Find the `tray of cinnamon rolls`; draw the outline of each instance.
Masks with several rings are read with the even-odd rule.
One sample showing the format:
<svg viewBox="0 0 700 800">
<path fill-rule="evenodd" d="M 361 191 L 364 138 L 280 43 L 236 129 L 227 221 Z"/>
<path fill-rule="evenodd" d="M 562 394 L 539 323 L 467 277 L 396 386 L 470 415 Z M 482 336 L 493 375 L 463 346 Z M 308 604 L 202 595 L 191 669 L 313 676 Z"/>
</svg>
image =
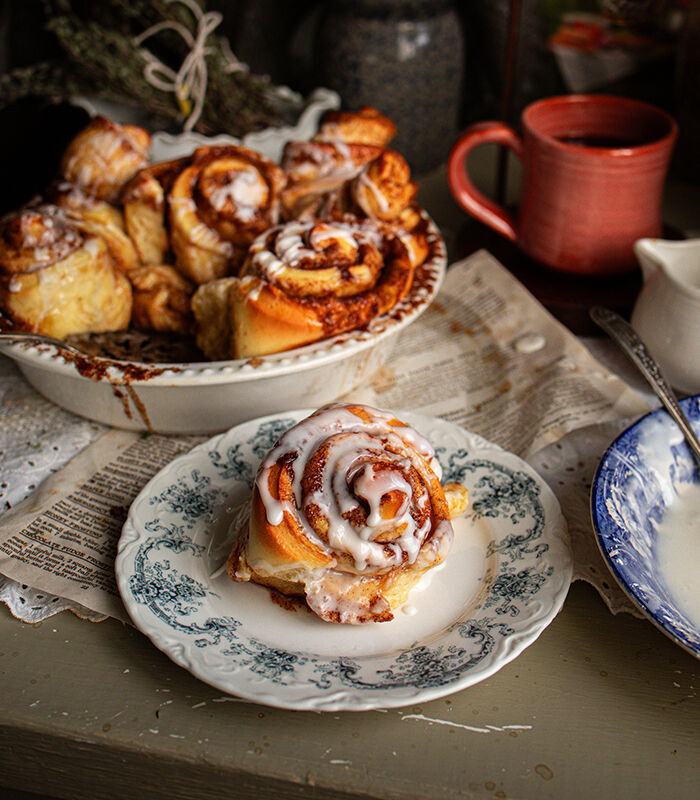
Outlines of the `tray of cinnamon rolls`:
<svg viewBox="0 0 700 800">
<path fill-rule="evenodd" d="M 279 160 L 222 136 L 210 143 L 200 136 L 190 151 L 162 161 L 149 159 L 152 137 L 145 129 L 97 116 L 67 145 L 56 178 L 36 200 L 0 219 L 0 325 L 5 332 L 21 331 L 44 335 L 77 347 L 79 352 L 54 344 L 1 342 L 0 350 L 14 359 L 27 379 L 44 395 L 73 412 L 113 426 L 170 433 L 214 433 L 255 415 L 326 403 L 351 390 L 386 361 L 397 333 L 418 317 L 436 295 L 446 266 L 445 245 L 434 223 L 416 201 L 417 185 L 404 158 L 389 146 L 397 130 L 391 120 L 367 106 L 354 112 L 331 110 L 322 115 L 311 138 L 273 142 Z"/>
</svg>

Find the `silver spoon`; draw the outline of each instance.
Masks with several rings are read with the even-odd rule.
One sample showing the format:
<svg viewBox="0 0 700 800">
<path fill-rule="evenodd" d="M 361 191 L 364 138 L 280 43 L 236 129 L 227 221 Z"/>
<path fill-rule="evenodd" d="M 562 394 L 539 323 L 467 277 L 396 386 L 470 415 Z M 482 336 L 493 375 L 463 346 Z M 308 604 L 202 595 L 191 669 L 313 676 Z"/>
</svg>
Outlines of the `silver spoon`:
<svg viewBox="0 0 700 800">
<path fill-rule="evenodd" d="M 52 337 L 37 333 L 17 331 L 0 331 L 0 342 L 16 343 L 27 342 L 35 344 L 50 344 L 67 351 L 74 352 L 83 355 L 87 353 L 72 345 Z"/>
<path fill-rule="evenodd" d="M 651 355 L 646 346 L 630 324 L 610 309 L 597 306 L 590 309 L 590 316 L 598 325 L 610 335 L 635 364 L 644 376 L 671 416 L 679 426 L 698 462 L 700 463 L 700 442 L 681 407 L 673 391 L 661 372 L 660 366 Z"/>
</svg>

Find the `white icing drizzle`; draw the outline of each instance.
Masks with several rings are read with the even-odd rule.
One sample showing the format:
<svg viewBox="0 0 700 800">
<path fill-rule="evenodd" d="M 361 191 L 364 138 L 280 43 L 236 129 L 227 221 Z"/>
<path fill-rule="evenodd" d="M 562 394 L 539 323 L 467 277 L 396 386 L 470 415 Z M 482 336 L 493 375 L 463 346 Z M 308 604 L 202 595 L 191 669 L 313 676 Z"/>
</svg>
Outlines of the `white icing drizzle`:
<svg viewBox="0 0 700 800">
<path fill-rule="evenodd" d="M 92 257 L 97 257 L 100 253 L 102 248 L 100 240 L 95 237 L 91 237 L 86 239 L 84 243 L 84 247 Z"/>
<path fill-rule="evenodd" d="M 332 176 L 340 182 L 353 179 L 363 167 L 362 163 L 355 163 L 349 146 L 344 141 L 318 140 L 314 142 L 292 142 L 286 152 L 283 167 L 294 183 L 306 183 Z M 322 141 L 324 146 L 318 147 L 318 141 Z"/>
<path fill-rule="evenodd" d="M 77 251 L 84 243 L 84 236 L 75 228 L 70 226 L 63 210 L 53 205 L 43 205 L 36 208 L 18 212 L 5 218 L 3 222 L 8 223 L 15 219 L 19 219 L 22 238 L 21 250 L 31 254 L 32 266 L 22 271 L 28 274 L 61 261 Z M 30 217 L 41 217 L 41 225 L 30 224 Z M 23 220 L 23 213 L 28 214 Z"/>
<path fill-rule="evenodd" d="M 321 246 L 324 240 L 331 238 L 343 242 L 356 249 L 364 242 L 370 242 L 372 238 L 359 228 L 343 223 L 312 222 L 291 222 L 272 231 L 265 232 L 254 241 L 250 248 L 251 263 L 254 272 L 272 283 L 285 269 L 297 267 L 305 259 L 316 259 L 322 251 Z"/>
<path fill-rule="evenodd" d="M 389 202 L 377 185 L 369 176 L 366 169 L 359 173 L 356 179 L 356 184 L 352 187 L 353 195 L 355 200 L 368 215 L 372 216 L 370 208 L 366 207 L 367 203 L 363 203 L 362 192 L 358 191 L 363 186 L 374 198 L 381 213 L 385 213 L 389 211 Z"/>
<path fill-rule="evenodd" d="M 341 140 L 337 140 L 333 143 L 337 151 L 343 158 L 346 164 L 354 165 L 350 149 L 347 143 Z"/>
<path fill-rule="evenodd" d="M 416 263 L 418 260 L 418 253 L 415 238 L 408 232 L 402 229 L 398 230 L 398 238 L 405 248 L 411 263 Z"/>
<path fill-rule="evenodd" d="M 257 276 L 249 275 L 240 279 L 240 286 L 245 292 L 246 301 L 254 302 L 257 301 L 264 285 L 264 283 Z"/>
<path fill-rule="evenodd" d="M 210 201 L 213 208 L 219 212 L 223 210 L 227 202 L 231 201 L 236 209 L 236 216 L 242 221 L 248 221 L 253 218 L 267 199 L 267 187 L 262 183 L 258 171 L 251 167 L 235 171 L 229 182 L 216 188 L 210 195 Z"/>
<path fill-rule="evenodd" d="M 118 131 L 110 130 L 95 132 L 83 143 L 81 148 L 76 150 L 68 161 L 65 170 L 76 182 L 83 186 L 89 186 L 96 177 L 103 177 L 104 171 L 114 170 L 114 163 L 120 149 L 124 149 L 121 157 L 128 161 L 135 160 L 134 169 L 146 164 L 145 154 L 139 144 L 123 130 Z"/>
<path fill-rule="evenodd" d="M 199 219 L 195 202 L 190 197 L 176 197 L 169 200 L 172 211 L 186 229 L 188 240 L 199 247 L 217 252 L 227 256 L 233 253 L 233 243 L 223 240 L 216 231 L 210 228 Z"/>
<path fill-rule="evenodd" d="M 351 246 L 356 246 L 356 232 L 351 226 L 340 223 L 335 224 L 324 223 L 314 225 L 309 236 L 309 242 L 314 250 L 319 249 L 321 242 L 330 237 L 345 242 Z"/>
<path fill-rule="evenodd" d="M 309 539 L 320 546 L 325 547 L 308 522 L 304 510 L 311 504 L 317 506 L 328 522 L 328 549 L 351 555 L 358 571 L 390 568 L 403 562 L 414 563 L 431 528 L 430 494 L 415 495 L 403 474 L 411 464 L 423 476 L 427 465 L 415 459 L 414 450 L 429 464 L 434 458 L 433 449 L 427 440 L 411 427 L 390 425 L 391 414 L 364 406 L 372 420 L 367 423 L 342 405 L 331 405 L 321 409 L 289 430 L 263 461 L 256 479 L 256 485 L 264 506 L 267 520 L 272 525 L 280 525 L 286 511 L 299 519 Z M 269 490 L 269 475 L 279 458 L 294 453 L 292 490 L 294 502 L 276 500 Z M 305 465 L 321 445 L 329 445 L 319 488 L 303 499 L 301 482 Z M 381 499 L 390 491 L 400 491 L 404 497 L 394 517 L 388 520 L 381 519 Z M 369 508 L 366 524 L 356 527 L 346 516 L 361 505 L 363 500 Z M 435 533 L 441 538 L 451 535 L 451 524 L 446 520 L 440 522 Z M 377 542 L 376 537 L 388 530 L 400 531 L 398 537 L 388 542 Z M 419 525 L 411 512 L 424 521 Z"/>
</svg>

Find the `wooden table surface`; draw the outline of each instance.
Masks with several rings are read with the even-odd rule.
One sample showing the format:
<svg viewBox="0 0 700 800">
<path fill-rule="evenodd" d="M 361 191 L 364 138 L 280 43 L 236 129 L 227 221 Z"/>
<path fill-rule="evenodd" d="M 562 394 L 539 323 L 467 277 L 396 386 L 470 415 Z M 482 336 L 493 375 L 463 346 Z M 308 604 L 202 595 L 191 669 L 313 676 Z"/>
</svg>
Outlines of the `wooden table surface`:
<svg viewBox="0 0 700 800">
<path fill-rule="evenodd" d="M 111 620 L 94 625 L 64 613 L 36 625 L 21 624 L 0 605 L 0 786 L 69 799 L 210 798 L 527 798 L 697 798 L 700 773 L 700 710 L 697 699 L 699 663 L 648 622 L 623 614 L 613 617 L 589 585 L 573 584 L 563 609 L 538 640 L 491 678 L 446 698 L 397 710 L 354 713 L 286 712 L 225 697 L 173 663 L 136 630 Z M 444 202 L 428 209 L 455 234 L 462 214 L 444 201 L 444 180 L 437 178 Z"/>
<path fill-rule="evenodd" d="M 590 586 L 575 583 L 562 611 L 534 644 L 488 680 L 443 699 L 388 712 L 324 713 L 283 711 L 226 698 L 173 663 L 136 630 L 111 620 L 93 625 L 65 613 L 33 626 L 18 622 L 0 608 L 0 672 L 2 699 L 0 784 L 59 797 L 94 800 L 149 797 L 155 799 L 345 797 L 420 798 L 671 798 L 697 798 L 700 758 L 700 714 L 697 697 L 699 663 L 647 622 L 624 614 L 613 617 Z"/>
</svg>

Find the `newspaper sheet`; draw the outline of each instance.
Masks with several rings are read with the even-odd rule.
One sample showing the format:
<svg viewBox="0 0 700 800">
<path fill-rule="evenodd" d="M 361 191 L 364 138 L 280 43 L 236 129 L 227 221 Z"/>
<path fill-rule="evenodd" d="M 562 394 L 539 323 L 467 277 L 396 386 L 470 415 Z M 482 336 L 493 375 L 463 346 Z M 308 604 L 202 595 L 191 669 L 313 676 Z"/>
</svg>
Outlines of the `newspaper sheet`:
<svg viewBox="0 0 700 800">
<path fill-rule="evenodd" d="M 525 458 L 573 430 L 595 423 L 638 415 L 649 409 L 640 396 L 596 361 L 566 328 L 557 322 L 521 284 L 488 253 L 481 251 L 451 267 L 438 297 L 422 317 L 403 332 L 387 365 L 365 386 L 352 393 L 352 399 L 394 410 L 408 409 L 451 420 Z M 75 602 L 98 613 L 127 620 L 114 580 L 114 561 L 118 539 L 130 505 L 149 479 L 168 463 L 206 437 L 148 435 L 112 429 L 98 439 L 42 484 L 30 497 L 0 517 L 0 574 Z"/>
</svg>

